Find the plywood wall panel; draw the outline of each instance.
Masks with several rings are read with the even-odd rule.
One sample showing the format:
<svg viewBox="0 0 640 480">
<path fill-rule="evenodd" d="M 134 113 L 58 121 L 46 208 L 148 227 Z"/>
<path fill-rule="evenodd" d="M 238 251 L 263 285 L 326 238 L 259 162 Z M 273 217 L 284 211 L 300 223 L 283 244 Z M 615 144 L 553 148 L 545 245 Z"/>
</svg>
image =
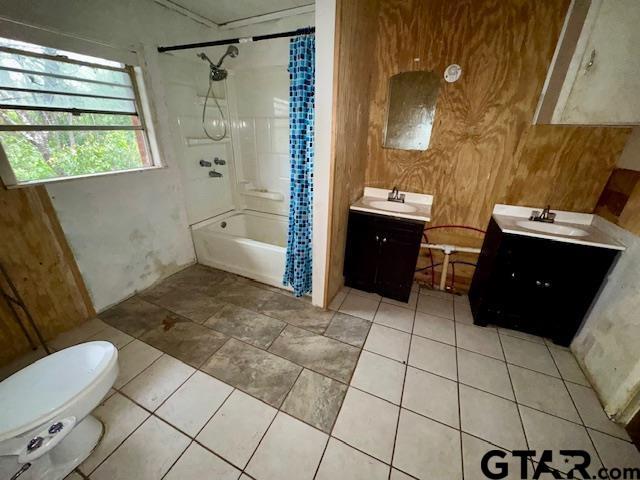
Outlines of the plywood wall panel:
<svg viewBox="0 0 640 480">
<path fill-rule="evenodd" d="M 620 226 L 630 231 L 636 235 L 640 236 L 640 182 L 635 187 L 628 200 L 625 207 L 620 216 L 618 223 Z"/>
</svg>

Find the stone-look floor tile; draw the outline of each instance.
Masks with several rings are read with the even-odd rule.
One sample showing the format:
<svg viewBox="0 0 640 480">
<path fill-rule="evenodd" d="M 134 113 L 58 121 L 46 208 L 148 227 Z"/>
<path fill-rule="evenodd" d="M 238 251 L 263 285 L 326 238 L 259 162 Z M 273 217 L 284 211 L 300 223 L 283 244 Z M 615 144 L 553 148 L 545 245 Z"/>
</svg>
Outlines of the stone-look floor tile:
<svg viewBox="0 0 640 480">
<path fill-rule="evenodd" d="M 161 351 L 138 340 L 136 340 L 123 347 L 119 352 L 118 360 L 119 368 L 119 374 L 113 386 L 114 388 L 118 389 L 122 387 L 149 366 L 162 355 Z"/>
<path fill-rule="evenodd" d="M 544 344 L 544 338 L 528 333 L 510 329 L 506 328 L 498 328 L 498 332 L 503 335 L 509 336 L 526 340 L 541 344 Z"/>
<path fill-rule="evenodd" d="M 233 392 L 218 411 L 197 436 L 198 441 L 236 466 L 243 470 L 275 416 L 278 410 L 238 390 L 234 390 Z"/>
<path fill-rule="evenodd" d="M 484 439 L 507 450 L 526 449 L 526 442 L 519 414 L 515 403 L 464 385 L 459 385 L 460 393 L 461 425 L 463 431 Z"/>
<path fill-rule="evenodd" d="M 189 445 L 190 441 L 188 437 L 184 435 L 155 416 L 151 416 L 103 463 L 92 473 L 91 478 L 97 480 L 129 480 L 134 479 L 157 480 L 161 479 Z"/>
<path fill-rule="evenodd" d="M 235 283 L 236 277 L 232 274 L 205 266 L 197 264 L 186 268 L 171 276 L 149 289 L 143 292 L 142 295 L 154 302 L 172 294 L 175 292 L 180 292 L 186 294 L 193 292 L 213 296 L 224 286 Z"/>
<path fill-rule="evenodd" d="M 220 289 L 216 296 L 217 300 L 222 302 L 229 303 L 258 312 L 260 312 L 262 307 L 269 301 L 278 296 L 278 294 L 272 292 L 249 284 L 244 282 L 238 282 L 231 285 L 227 285 Z"/>
<path fill-rule="evenodd" d="M 394 439 L 399 411 L 399 407 L 366 393 L 353 388 L 349 388 L 334 428 L 332 435 L 342 440 L 348 444 L 388 464 L 390 463 L 393 451 Z"/>
<path fill-rule="evenodd" d="M 346 385 L 314 372 L 305 369 L 300 375 L 282 406 L 283 411 L 325 432 L 330 433 L 341 406 L 347 390 Z"/>
<path fill-rule="evenodd" d="M 413 411 L 458 429 L 460 425 L 459 420 L 458 389 L 456 382 L 413 368 L 408 366 L 404 387 L 404 393 L 402 397 L 402 407 Z"/>
<path fill-rule="evenodd" d="M 495 446 L 462 432 L 462 445 L 464 472 L 464 480 L 487 480 L 487 476 L 482 472 L 481 465 L 482 459 L 488 451 L 498 450 Z M 487 466 L 491 472 L 500 473 L 503 468 L 496 463 L 506 463 L 508 467 L 508 474 L 505 478 L 508 480 L 520 480 L 524 478 L 532 478 L 528 476 L 530 469 L 528 461 L 525 466 L 525 471 L 526 475 L 521 475 L 521 463 L 520 458 L 513 456 L 510 452 L 505 452 L 505 458 L 495 457 L 489 461 Z"/>
<path fill-rule="evenodd" d="M 334 315 L 333 311 L 321 309 L 298 299 L 281 295 L 277 295 L 269 300 L 261 307 L 260 312 L 271 317 L 286 321 L 290 324 L 306 329 L 315 333 L 322 334 L 326 329 Z"/>
<path fill-rule="evenodd" d="M 362 351 L 358 363 L 351 382 L 352 386 L 360 389 L 398 405 L 401 398 L 406 366 L 394 360 L 366 351 Z"/>
<path fill-rule="evenodd" d="M 547 346 L 509 336 L 501 335 L 501 340 L 507 362 L 513 364 L 553 376 L 560 377 L 559 373 L 556 367 Z"/>
<path fill-rule="evenodd" d="M 172 425 L 191 436 L 195 436 L 213 415 L 233 391 L 232 387 L 204 373 L 197 371 L 177 390 L 161 406 L 155 413 Z"/>
<path fill-rule="evenodd" d="M 410 334 L 376 324 L 372 324 L 370 331 L 364 346 L 364 349 L 393 359 L 405 363 L 408 355 L 411 337 Z"/>
<path fill-rule="evenodd" d="M 164 320 L 163 324 L 150 330 L 141 337 L 142 340 L 196 368 L 200 366 L 223 345 L 230 338 L 225 335 L 180 317 L 175 316 Z"/>
<path fill-rule="evenodd" d="M 460 440 L 460 432 L 409 411 L 402 409 L 400 413 L 395 450 L 392 465 L 421 479 L 458 480 L 462 477 L 462 470 Z"/>
<path fill-rule="evenodd" d="M 109 325 L 105 325 L 106 328 L 98 333 L 87 339 L 87 341 L 107 341 L 113 344 L 116 348 L 120 349 L 122 348 L 134 340 L 135 338 Z"/>
<path fill-rule="evenodd" d="M 413 334 L 452 345 L 455 345 L 455 339 L 454 322 L 445 318 L 427 314 L 416 312 Z"/>
<path fill-rule="evenodd" d="M 499 338 L 495 328 L 461 324 L 456 322 L 456 338 L 457 346 L 461 348 L 495 358 L 501 360 L 505 360 Z"/>
<path fill-rule="evenodd" d="M 209 478 L 219 480 L 237 480 L 241 472 L 215 455 L 194 442 L 188 448 L 171 469 L 164 478 L 164 480 L 200 480 Z"/>
<path fill-rule="evenodd" d="M 156 298 L 146 297 L 152 302 L 175 313 L 187 318 L 197 323 L 202 323 L 221 309 L 225 305 L 212 295 L 196 291 L 185 291 L 183 288 L 169 292 L 161 297 Z"/>
<path fill-rule="evenodd" d="M 465 300 L 456 300 L 459 298 L 465 298 L 463 297 L 454 297 L 454 313 L 455 321 L 459 323 L 469 324 L 473 324 L 474 320 L 470 305 L 468 300 L 468 296 Z"/>
<path fill-rule="evenodd" d="M 324 335 L 329 337 L 349 344 L 359 348 L 363 346 L 372 323 L 357 317 L 337 312 L 334 316 L 326 330 Z"/>
<path fill-rule="evenodd" d="M 400 307 L 383 302 L 380 305 L 374 317 L 373 322 L 379 324 L 409 333 L 411 333 L 413 328 L 414 311 L 409 309 Z"/>
<path fill-rule="evenodd" d="M 93 336 L 98 334 L 108 328 L 109 326 L 98 318 L 93 318 L 71 329 L 60 334 L 55 338 L 47 343 L 48 347 L 56 351 L 85 342 L 90 341 Z"/>
<path fill-rule="evenodd" d="M 0 381 L 5 379 L 38 360 L 47 356 L 47 354 L 42 346 L 38 346 L 36 350 L 30 350 L 7 364 L 0 367 Z"/>
<path fill-rule="evenodd" d="M 264 349 L 268 348 L 284 328 L 286 323 L 259 313 L 231 304 L 224 304 L 220 310 L 206 321 L 204 325 L 220 332 Z"/>
<path fill-rule="evenodd" d="M 382 302 L 393 305 L 402 307 L 407 309 L 414 310 L 416 309 L 419 294 L 417 290 L 412 290 L 409 298 L 407 302 L 403 302 L 385 297 L 382 298 Z"/>
<path fill-rule="evenodd" d="M 588 427 L 620 438 L 629 441 L 630 437 L 622 426 L 614 422 L 606 415 L 594 390 L 588 387 L 567 383 L 567 387 L 573 400 L 584 423 Z"/>
<path fill-rule="evenodd" d="M 195 369 L 165 354 L 156 361 L 139 375 L 123 387 L 122 392 L 137 403 L 149 410 L 153 411 L 177 389 L 183 383 L 195 372 Z"/>
<path fill-rule="evenodd" d="M 571 351 L 558 348 L 550 345 L 549 350 L 563 379 L 567 381 L 589 387 L 591 386 Z"/>
<path fill-rule="evenodd" d="M 605 466 L 610 469 L 615 468 L 640 468 L 640 453 L 634 444 L 590 429 L 587 430 L 592 439 L 596 449 Z"/>
<path fill-rule="evenodd" d="M 326 337 L 289 325 L 284 330 L 271 346 L 269 351 L 305 367 L 328 376 L 344 383 L 349 382 L 359 356 L 359 349 Z"/>
<path fill-rule="evenodd" d="M 459 380 L 461 383 L 501 396 L 510 400 L 515 400 L 515 399 L 506 363 L 502 361 L 464 350 L 458 349 L 457 351 Z"/>
<path fill-rule="evenodd" d="M 242 390 L 264 401 L 269 404 L 279 408 L 296 380 L 302 368 L 282 358 L 231 338 L 224 346 L 203 365 L 202 370 L 229 384 Z"/>
<path fill-rule="evenodd" d="M 162 325 L 166 320 L 174 317 L 174 314 L 163 308 L 148 302 L 137 296 L 135 296 L 97 315 L 104 321 L 104 322 L 134 337 L 138 338 L 146 332 L 154 328 Z"/>
<path fill-rule="evenodd" d="M 453 300 L 451 294 L 444 298 L 441 298 L 426 294 L 420 294 L 417 303 L 417 311 L 446 318 L 453 320 L 454 318 Z"/>
<path fill-rule="evenodd" d="M 257 449 L 246 469 L 248 474 L 261 480 L 280 480 L 285 479 L 312 480 L 319 464 L 328 439 L 327 435 L 305 424 L 286 414 L 279 412 Z"/>
<path fill-rule="evenodd" d="M 591 465 L 587 470 L 593 475 L 601 466 L 586 429 L 582 426 L 524 406 L 519 406 L 530 449 L 535 450 L 539 453 L 546 449 L 553 451 L 553 461 L 549 462 L 549 466 L 565 473 L 572 469 L 575 459 L 569 457 L 569 462 L 565 462 L 565 457 L 560 454 L 560 450 L 583 450 L 589 453 L 591 457 Z"/>
<path fill-rule="evenodd" d="M 412 336 L 411 341 L 411 347 L 409 357 L 409 365 L 449 378 L 457 381 L 456 354 L 455 347 L 418 336 Z"/>
<path fill-rule="evenodd" d="M 68 475 L 66 476 L 64 480 L 83 480 L 84 477 L 83 477 L 78 473 L 74 471 L 75 472 L 72 472 Z"/>
<path fill-rule="evenodd" d="M 509 369 L 517 403 L 524 405 L 552 414 L 577 423 L 581 422 L 580 418 L 565 386 L 564 382 L 560 379 L 519 367 L 513 365 L 509 365 Z"/>
<path fill-rule="evenodd" d="M 328 444 L 316 476 L 314 480 L 334 480 L 342 478 L 352 480 L 387 480 L 389 475 L 389 467 L 381 462 L 372 458 L 331 437 Z"/>
<path fill-rule="evenodd" d="M 363 296 L 357 293 L 352 289 L 346 297 L 341 306 L 339 312 L 358 317 L 370 321 L 372 321 L 374 317 L 379 304 L 380 304 L 380 299 Z"/>
<path fill-rule="evenodd" d="M 79 468 L 83 474 L 88 475 L 106 458 L 145 420 L 149 417 L 149 413 L 119 393 L 116 392 L 91 413 L 101 421 L 106 427 L 102 438 L 88 458 L 81 464 Z"/>
</svg>

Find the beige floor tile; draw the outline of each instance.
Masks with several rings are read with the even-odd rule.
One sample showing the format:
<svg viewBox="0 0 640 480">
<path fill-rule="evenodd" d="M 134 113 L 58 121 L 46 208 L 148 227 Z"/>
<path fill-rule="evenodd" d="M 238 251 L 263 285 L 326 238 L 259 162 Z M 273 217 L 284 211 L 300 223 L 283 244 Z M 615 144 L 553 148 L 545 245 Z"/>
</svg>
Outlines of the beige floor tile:
<svg viewBox="0 0 640 480">
<path fill-rule="evenodd" d="M 232 387 L 204 373 L 198 371 L 193 375 L 161 405 L 156 414 L 177 428 L 191 436 L 195 436 L 202 428 L 233 391 Z"/>
<path fill-rule="evenodd" d="M 363 349 L 394 359 L 401 362 L 406 362 L 409 349 L 411 336 L 406 333 L 380 325 L 373 324 L 370 330 Z"/>
<path fill-rule="evenodd" d="M 473 320 L 474 321 L 470 305 L 467 298 L 465 302 L 465 300 L 457 300 L 457 298 L 465 298 L 463 297 L 454 297 L 454 313 L 455 321 L 459 323 L 469 324 L 473 324 Z"/>
<path fill-rule="evenodd" d="M 564 382 L 560 379 L 512 365 L 508 365 L 516 397 L 518 403 L 552 414 L 577 423 L 581 423 L 580 418 L 566 389 Z"/>
<path fill-rule="evenodd" d="M 119 349 L 123 348 L 125 346 L 134 340 L 133 337 L 115 328 L 105 324 L 106 328 L 97 333 L 88 339 L 87 341 L 94 341 L 98 340 L 107 341 L 111 343 Z"/>
<path fill-rule="evenodd" d="M 412 477 L 392 467 L 390 476 L 390 480 L 412 480 L 416 477 Z"/>
<path fill-rule="evenodd" d="M 387 480 L 389 473 L 389 467 L 375 459 L 358 451 L 334 438 L 330 439 L 319 468 L 315 480 L 334 480 L 342 478 L 352 480 Z"/>
<path fill-rule="evenodd" d="M 162 480 L 201 480 L 205 479 L 226 480 L 237 480 L 242 472 L 231 465 L 194 442 L 188 448 Z"/>
<path fill-rule="evenodd" d="M 272 423 L 248 465 L 246 469 L 248 474 L 262 480 L 280 480 L 288 478 L 302 480 L 313 479 L 329 437 L 324 433 L 280 411 Z"/>
<path fill-rule="evenodd" d="M 235 390 L 204 428 L 197 437 L 198 441 L 239 468 L 244 468 L 277 412 L 274 408 L 242 392 Z"/>
<path fill-rule="evenodd" d="M 392 465 L 421 479 L 458 480 L 462 477 L 462 469 L 460 443 L 460 432 L 429 419 L 403 409 L 401 410 L 399 422 L 395 450 Z"/>
<path fill-rule="evenodd" d="M 482 459 L 486 453 L 492 450 L 498 450 L 495 446 L 462 432 L 462 448 L 463 454 L 464 476 L 464 480 L 487 480 L 487 476 L 482 472 L 481 465 Z M 488 464 L 489 471 L 498 474 L 502 472 L 503 467 L 495 464 L 500 463 L 507 463 L 508 473 L 505 479 L 510 480 L 520 480 L 524 478 L 530 478 L 528 475 L 530 471 L 529 462 L 525 461 L 525 477 L 521 473 L 521 463 L 520 458 L 514 456 L 509 452 L 505 452 L 505 458 L 493 457 Z"/>
<path fill-rule="evenodd" d="M 153 415 L 147 420 L 103 463 L 97 468 L 91 476 L 92 480 L 130 480 L 134 479 L 157 480 L 162 478 L 189 445 L 189 438 Z"/>
<path fill-rule="evenodd" d="M 351 385 L 374 395 L 380 397 L 393 403 L 399 405 L 401 397 L 406 365 L 385 357 L 365 351 L 363 351 L 360 357 L 351 381 Z"/>
<path fill-rule="evenodd" d="M 337 293 L 331 301 L 328 307 L 330 309 L 328 310 L 338 311 L 343 302 L 347 295 L 350 289 L 347 287 L 345 287 Z"/>
<path fill-rule="evenodd" d="M 456 358 L 455 347 L 418 336 L 412 336 L 409 358 L 409 365 L 449 378 L 453 380 L 457 380 Z"/>
<path fill-rule="evenodd" d="M 456 323 L 456 343 L 458 347 L 484 355 L 492 357 L 500 360 L 504 360 L 504 356 L 498 335 L 495 329 L 490 327 L 485 327 Z"/>
<path fill-rule="evenodd" d="M 456 296 L 448 292 L 435 289 L 431 289 L 423 286 L 420 290 L 420 295 L 425 295 L 437 298 L 444 299 L 448 299 L 453 300 Z"/>
<path fill-rule="evenodd" d="M 350 288 L 350 293 L 363 297 L 377 300 L 381 300 L 382 296 L 374 292 L 365 292 L 365 291 L 354 288 Z"/>
<path fill-rule="evenodd" d="M 505 335 L 513 337 L 531 341 L 540 344 L 544 344 L 544 338 L 528 333 L 510 329 L 506 328 L 498 328 L 499 333 Z"/>
<path fill-rule="evenodd" d="M 459 423 L 458 388 L 456 382 L 408 366 L 402 399 L 402 407 L 413 411 L 458 429 Z"/>
<path fill-rule="evenodd" d="M 92 337 L 97 334 L 106 329 L 108 325 L 98 318 L 93 318 L 67 331 L 60 334 L 54 339 L 48 342 L 47 345 L 52 349 L 59 350 L 88 341 Z"/>
<path fill-rule="evenodd" d="M 103 437 L 89 457 L 80 465 L 79 469 L 87 476 L 108 456 L 149 416 L 149 413 L 119 393 L 116 392 L 106 401 L 91 413 L 105 425 L 105 431 Z"/>
<path fill-rule="evenodd" d="M 459 381 L 464 384 L 498 395 L 511 400 L 515 400 L 514 394 L 508 372 L 506 363 L 502 361 L 458 348 L 457 352 Z"/>
<path fill-rule="evenodd" d="M 412 310 L 416 310 L 417 302 L 419 294 L 417 290 L 412 290 L 409 298 L 407 302 L 403 302 L 385 297 L 382 298 L 382 302 L 398 306 Z"/>
<path fill-rule="evenodd" d="M 83 477 L 78 473 L 74 471 L 65 477 L 64 480 L 83 480 Z"/>
<path fill-rule="evenodd" d="M 622 426 L 612 421 L 606 414 L 594 390 L 588 387 L 567 383 L 567 387 L 572 398 L 585 425 L 591 428 L 620 438 L 624 440 L 630 441 L 630 437 Z"/>
<path fill-rule="evenodd" d="M 339 310 L 340 312 L 368 320 L 372 321 L 375 315 L 377 309 L 380 302 L 379 298 L 374 298 L 363 296 L 357 293 L 352 289 L 344 300 Z"/>
<path fill-rule="evenodd" d="M 114 384 L 114 388 L 118 389 L 122 387 L 153 363 L 157 359 L 162 355 L 162 352 L 138 340 L 134 340 L 119 351 L 118 363 L 119 365 L 119 374 Z"/>
<path fill-rule="evenodd" d="M 518 411 L 515 403 L 496 396 L 464 385 L 460 385 L 461 426 L 463 431 L 479 437 L 486 440 L 507 450 L 522 449 L 526 448 L 526 443 Z"/>
<path fill-rule="evenodd" d="M 574 459 L 565 457 L 560 454 L 560 450 L 585 450 L 591 455 L 591 466 L 588 471 L 593 475 L 601 465 L 585 428 L 582 426 L 545 413 L 534 410 L 525 406 L 519 406 L 530 449 L 541 452 L 546 449 L 553 451 L 553 461 L 548 465 L 562 472 L 568 472 L 573 466 Z"/>
<path fill-rule="evenodd" d="M 414 311 L 409 309 L 400 307 L 382 302 L 379 307 L 372 322 L 379 324 L 406 332 L 411 334 L 413 327 Z"/>
<path fill-rule="evenodd" d="M 417 311 L 415 318 L 413 334 L 428 338 L 452 345 L 455 345 L 455 339 L 454 322 L 445 318 L 418 312 Z"/>
<path fill-rule="evenodd" d="M 350 445 L 386 463 L 390 463 L 393 450 L 394 439 L 399 409 L 397 406 L 368 394 L 355 389 L 349 388 L 333 431 L 333 435 Z"/>
<path fill-rule="evenodd" d="M 157 360 L 150 366 L 122 388 L 122 392 L 136 402 L 149 410 L 153 411 L 188 379 L 195 371 L 195 369 L 165 354 Z"/>
<path fill-rule="evenodd" d="M 605 466 L 610 469 L 615 468 L 640 468 L 640 453 L 636 447 L 631 443 L 590 429 L 587 429 Z"/>
<path fill-rule="evenodd" d="M 427 294 L 420 293 L 417 304 L 417 311 L 438 316 L 454 320 L 453 300 L 451 294 L 447 297 L 441 298 Z"/>
<path fill-rule="evenodd" d="M 571 351 L 557 348 L 551 345 L 549 349 L 562 378 L 567 381 L 589 387 L 591 386 Z"/>
<path fill-rule="evenodd" d="M 513 364 L 553 376 L 560 377 L 559 373 L 551 356 L 547 347 L 533 342 L 516 338 L 511 336 L 501 335 L 501 340 L 507 362 Z"/>
</svg>

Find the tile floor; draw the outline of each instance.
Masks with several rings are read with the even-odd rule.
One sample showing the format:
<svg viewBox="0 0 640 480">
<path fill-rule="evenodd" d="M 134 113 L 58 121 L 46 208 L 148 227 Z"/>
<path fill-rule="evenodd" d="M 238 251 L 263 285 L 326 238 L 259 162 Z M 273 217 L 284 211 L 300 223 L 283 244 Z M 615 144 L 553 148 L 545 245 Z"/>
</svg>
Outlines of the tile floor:
<svg viewBox="0 0 640 480">
<path fill-rule="evenodd" d="M 69 478 L 114 479 L 252 479 L 260 480 L 311 479 L 481 479 L 480 458 L 488 449 L 584 449 L 591 453 L 594 465 L 611 467 L 640 466 L 640 456 L 623 429 L 607 419 L 595 394 L 571 353 L 540 338 L 507 329 L 474 327 L 467 298 L 415 287 L 408 305 L 345 287 L 325 312 L 283 291 L 207 267 L 193 266 L 173 276 L 153 288 L 119 304 L 76 329 L 59 336 L 50 344 L 57 350 L 86 340 L 109 340 L 119 348 L 120 374 L 111 392 L 94 413 L 109 427 L 97 449 Z M 39 357 L 37 352 L 15 364 L 17 368 Z M 567 468 L 561 458 L 553 465 L 564 473 Z"/>
</svg>

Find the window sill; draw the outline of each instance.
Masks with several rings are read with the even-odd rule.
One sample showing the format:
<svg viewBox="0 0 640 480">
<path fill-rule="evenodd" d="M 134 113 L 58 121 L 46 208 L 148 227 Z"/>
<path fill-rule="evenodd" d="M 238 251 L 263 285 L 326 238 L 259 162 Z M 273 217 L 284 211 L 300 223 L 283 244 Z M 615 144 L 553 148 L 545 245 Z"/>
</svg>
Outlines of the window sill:
<svg viewBox="0 0 640 480">
<path fill-rule="evenodd" d="M 100 177 L 120 175 L 126 174 L 147 172 L 151 171 L 164 170 L 168 167 L 164 166 L 151 166 L 149 167 L 144 167 L 132 169 L 109 172 L 105 172 L 67 177 L 62 177 L 22 182 L 9 185 L 5 185 L 6 189 L 16 189 L 40 185 L 44 185 L 52 183 L 58 183 L 95 178 Z"/>
</svg>

